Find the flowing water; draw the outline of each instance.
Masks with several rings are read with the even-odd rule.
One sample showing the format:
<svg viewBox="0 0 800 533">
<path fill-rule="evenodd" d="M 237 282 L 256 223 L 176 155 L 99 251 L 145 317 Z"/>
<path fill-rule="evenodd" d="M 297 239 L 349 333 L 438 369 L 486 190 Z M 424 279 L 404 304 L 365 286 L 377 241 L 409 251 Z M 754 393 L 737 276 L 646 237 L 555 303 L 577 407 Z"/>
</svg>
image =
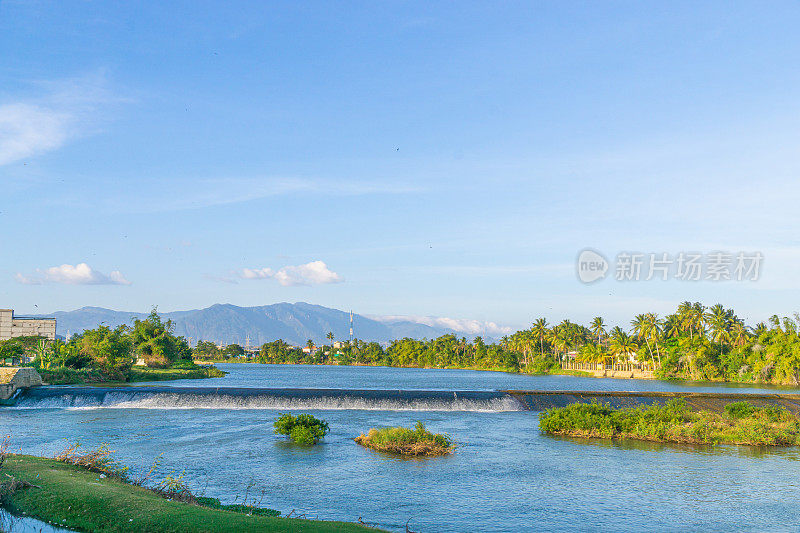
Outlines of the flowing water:
<svg viewBox="0 0 800 533">
<path fill-rule="evenodd" d="M 777 389 L 551 376 L 523 376 L 491 372 L 378 368 L 220 364 L 230 374 L 224 378 L 172 382 L 112 390 L 70 387 L 41 389 L 10 408 L 0 408 L 0 434 L 11 433 L 15 450 L 49 456 L 77 439 L 87 447 L 107 442 L 133 471 L 146 471 L 155 457 L 163 456 L 158 476 L 180 472 L 198 492 L 230 503 L 255 498 L 261 505 L 316 518 L 366 522 L 393 531 L 411 530 L 429 532 L 568 530 L 797 530 L 800 525 L 799 453 L 793 448 L 765 449 L 728 446 L 708 447 L 559 439 L 539 434 L 537 413 L 522 410 L 496 389 L 666 391 L 769 393 Z M 373 426 L 412 425 L 420 419 L 433 431 L 450 433 L 460 445 L 452 456 L 425 460 L 391 457 L 359 447 L 351 439 Z M 281 411 L 301 409 L 328 420 L 332 431 L 321 445 L 309 448 L 297 446 L 273 434 L 272 423 Z"/>
</svg>

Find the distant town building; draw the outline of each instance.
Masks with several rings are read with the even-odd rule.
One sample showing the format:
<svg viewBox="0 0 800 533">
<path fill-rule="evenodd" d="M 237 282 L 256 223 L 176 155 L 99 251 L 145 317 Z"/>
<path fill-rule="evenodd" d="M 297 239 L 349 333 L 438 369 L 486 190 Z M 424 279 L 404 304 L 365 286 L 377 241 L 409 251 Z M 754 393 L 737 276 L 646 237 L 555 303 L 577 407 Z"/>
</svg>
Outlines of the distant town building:
<svg viewBox="0 0 800 533">
<path fill-rule="evenodd" d="M 0 341 L 23 336 L 40 336 L 54 341 L 56 337 L 56 318 L 39 318 L 15 316 L 12 309 L 0 309 Z"/>
</svg>

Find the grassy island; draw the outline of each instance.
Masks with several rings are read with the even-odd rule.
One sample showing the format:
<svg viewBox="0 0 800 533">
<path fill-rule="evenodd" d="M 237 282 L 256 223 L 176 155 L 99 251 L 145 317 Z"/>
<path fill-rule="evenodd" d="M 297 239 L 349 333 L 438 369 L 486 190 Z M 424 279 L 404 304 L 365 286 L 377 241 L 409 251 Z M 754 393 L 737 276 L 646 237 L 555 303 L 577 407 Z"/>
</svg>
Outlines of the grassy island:
<svg viewBox="0 0 800 533">
<path fill-rule="evenodd" d="M 421 422 L 417 422 L 414 430 L 400 427 L 377 429 L 370 429 L 367 435 L 362 434 L 354 440 L 359 444 L 378 451 L 409 456 L 439 456 L 452 453 L 455 447 L 449 435 L 443 434 L 435 434 L 427 430 Z"/>
<path fill-rule="evenodd" d="M 540 414 L 540 429 L 547 434 L 578 437 L 616 439 L 630 439 L 659 442 L 711 444 L 730 444 L 772 446 L 797 445 L 800 441 L 800 420 L 788 411 L 778 407 L 757 407 L 747 402 L 728 403 L 723 414 L 706 411 L 691 411 L 683 399 L 674 399 L 663 405 L 655 405 L 646 407 L 615 409 L 605 404 L 574 404 L 561 408 L 551 409 Z"/>
<path fill-rule="evenodd" d="M 50 459 L 21 455 L 6 455 L 4 463 L 0 469 L 0 503 L 14 514 L 33 517 L 59 526 L 94 532 L 174 532 L 178 531 L 209 532 L 351 532 L 376 531 L 357 524 L 276 517 L 277 511 L 245 506 L 222 506 L 217 499 L 198 498 L 192 503 L 167 498 L 155 490 L 142 487 L 116 476 L 98 473 L 76 465 Z"/>
</svg>

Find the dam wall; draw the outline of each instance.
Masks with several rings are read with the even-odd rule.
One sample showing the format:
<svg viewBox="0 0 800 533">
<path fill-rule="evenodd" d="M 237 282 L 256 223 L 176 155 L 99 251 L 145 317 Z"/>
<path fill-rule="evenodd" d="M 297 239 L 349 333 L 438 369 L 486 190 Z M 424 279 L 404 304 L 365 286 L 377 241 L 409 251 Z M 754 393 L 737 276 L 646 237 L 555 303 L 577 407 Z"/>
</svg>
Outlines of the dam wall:
<svg viewBox="0 0 800 533">
<path fill-rule="evenodd" d="M 538 412 L 575 403 L 605 403 L 617 408 L 661 404 L 675 398 L 683 398 L 692 409 L 722 412 L 728 403 L 746 400 L 757 406 L 778 405 L 800 415 L 800 394 L 660 392 L 568 391 L 527 390 L 491 391 L 337 389 L 136 386 L 101 387 L 85 386 L 46 386 L 21 389 L 7 404 L 12 403 L 12 408 L 33 409 L 93 408 L 176 409 L 197 409 L 330 410 L 421 411 L 464 411 L 487 412 L 524 411 Z M 34 386 L 38 374 L 21 383 L 23 387 Z"/>
<path fill-rule="evenodd" d="M 16 394 L 18 390 L 42 385 L 42 380 L 39 374 L 34 368 L 22 367 L 0 367 L 0 401 L 5 401 L 10 399 Z"/>
</svg>

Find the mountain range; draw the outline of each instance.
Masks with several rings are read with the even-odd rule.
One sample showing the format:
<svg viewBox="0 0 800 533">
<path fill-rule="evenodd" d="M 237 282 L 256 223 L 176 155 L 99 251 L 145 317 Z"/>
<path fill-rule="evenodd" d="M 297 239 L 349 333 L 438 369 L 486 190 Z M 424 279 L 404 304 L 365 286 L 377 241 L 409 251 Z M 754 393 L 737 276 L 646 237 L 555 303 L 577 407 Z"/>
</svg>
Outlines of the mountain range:
<svg viewBox="0 0 800 533">
<path fill-rule="evenodd" d="M 317 343 L 327 342 L 325 337 L 328 332 L 332 332 L 337 340 L 349 339 L 349 312 L 301 302 L 249 307 L 241 307 L 229 304 L 216 304 L 204 309 L 159 313 L 163 320 L 173 320 L 175 334 L 190 338 L 192 343 L 203 340 L 226 344 L 234 343 L 256 345 L 279 339 L 295 345 L 304 345 L 310 339 Z M 369 317 L 353 314 L 354 336 L 361 340 L 385 343 L 398 338 L 434 338 L 449 333 L 472 338 L 479 334 L 492 341 L 498 326 L 488 323 L 490 330 L 487 335 L 484 326 L 482 332 L 474 321 L 464 321 L 467 325 L 446 319 L 444 325 L 439 324 L 442 319 L 394 317 Z M 120 311 L 97 307 L 85 307 L 72 311 L 59 311 L 46 316 L 57 318 L 57 335 L 62 336 L 79 333 L 102 324 L 114 327 L 123 324 L 131 324 L 134 318 L 144 319 L 149 313 Z"/>
</svg>

